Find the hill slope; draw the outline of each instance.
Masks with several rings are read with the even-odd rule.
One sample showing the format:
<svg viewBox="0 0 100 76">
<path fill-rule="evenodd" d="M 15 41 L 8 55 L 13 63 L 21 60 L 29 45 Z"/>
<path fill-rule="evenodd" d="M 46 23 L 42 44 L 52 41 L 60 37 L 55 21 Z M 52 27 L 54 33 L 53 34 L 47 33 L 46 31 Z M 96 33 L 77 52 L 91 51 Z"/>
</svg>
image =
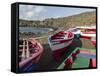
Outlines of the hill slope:
<svg viewBox="0 0 100 76">
<path fill-rule="evenodd" d="M 78 26 L 76 25 L 81 26 L 94 24 L 95 26 L 96 22 L 96 12 L 94 11 L 91 12 L 87 12 L 79 14 L 66 17 L 56 18 L 52 18 L 46 19 L 42 21 L 32 21 L 24 20 L 20 19 L 19 22 L 19 26 L 22 27 L 45 27 L 56 28 L 60 27 L 64 26 L 62 27 L 71 26 Z"/>
</svg>

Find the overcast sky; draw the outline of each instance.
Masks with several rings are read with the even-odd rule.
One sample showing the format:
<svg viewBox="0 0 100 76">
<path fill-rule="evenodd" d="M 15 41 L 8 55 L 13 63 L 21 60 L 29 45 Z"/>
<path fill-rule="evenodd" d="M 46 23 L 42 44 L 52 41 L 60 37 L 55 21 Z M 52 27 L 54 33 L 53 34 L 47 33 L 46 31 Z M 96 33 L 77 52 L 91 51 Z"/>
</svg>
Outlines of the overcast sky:
<svg viewBox="0 0 100 76">
<path fill-rule="evenodd" d="M 30 5 L 19 5 L 19 17 L 20 19 L 31 20 L 43 20 L 47 18 L 53 18 L 64 17 L 73 15 L 78 14 L 84 12 L 91 11 L 95 11 L 95 9 L 81 8 L 66 7 L 58 7 L 48 6 L 44 6 Z"/>
</svg>

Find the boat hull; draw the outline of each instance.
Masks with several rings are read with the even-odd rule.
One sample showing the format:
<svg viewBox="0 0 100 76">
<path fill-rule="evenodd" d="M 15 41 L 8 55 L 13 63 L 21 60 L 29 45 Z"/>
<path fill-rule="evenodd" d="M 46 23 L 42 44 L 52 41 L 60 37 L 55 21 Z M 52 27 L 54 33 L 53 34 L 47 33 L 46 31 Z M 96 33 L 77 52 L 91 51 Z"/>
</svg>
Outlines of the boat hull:
<svg viewBox="0 0 100 76">
<path fill-rule="evenodd" d="M 72 40 L 70 40 L 67 44 L 67 42 L 60 44 L 52 46 L 54 45 L 52 45 L 50 46 L 52 51 L 53 51 L 52 54 L 53 58 L 55 61 L 59 61 L 61 57 L 62 53 L 66 51 L 67 52 L 68 45 L 69 46 L 72 42 Z"/>
<path fill-rule="evenodd" d="M 67 51 L 68 46 L 72 43 L 73 39 L 67 40 L 62 41 L 62 43 L 52 44 L 54 43 L 50 42 L 50 36 L 48 40 L 51 50 L 52 50 L 53 59 L 56 61 L 59 61 L 61 57 L 61 54 L 66 51 Z"/>
<path fill-rule="evenodd" d="M 62 50 L 64 48 L 70 45 L 71 44 L 73 39 L 69 39 L 71 40 L 64 40 L 64 43 L 62 40 L 62 43 L 58 43 L 54 44 L 53 43 L 49 41 L 50 47 L 52 51 Z"/>
<path fill-rule="evenodd" d="M 93 34 L 89 33 L 81 33 L 81 38 L 91 39 L 92 37 L 96 37 L 96 34 L 94 32 Z"/>
<path fill-rule="evenodd" d="M 67 50 L 67 47 L 72 43 L 74 36 L 74 34 L 72 32 L 68 31 L 61 31 L 53 35 L 48 37 L 48 42 L 52 51 L 53 51 L 53 56 L 56 61 L 58 61 L 59 60 L 62 53 Z"/>
</svg>

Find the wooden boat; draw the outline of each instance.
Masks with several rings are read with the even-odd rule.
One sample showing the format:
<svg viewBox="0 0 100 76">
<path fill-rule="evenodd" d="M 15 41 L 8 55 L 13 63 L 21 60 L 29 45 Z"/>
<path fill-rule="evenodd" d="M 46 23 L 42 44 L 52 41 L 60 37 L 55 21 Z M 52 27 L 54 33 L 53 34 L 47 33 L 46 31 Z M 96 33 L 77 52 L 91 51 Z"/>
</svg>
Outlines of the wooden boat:
<svg viewBox="0 0 100 76">
<path fill-rule="evenodd" d="M 34 39 L 22 39 L 24 40 L 19 40 L 19 68 L 21 72 L 24 72 L 33 71 L 31 70 L 35 69 L 35 63 L 39 61 L 37 60 L 39 60 L 41 55 L 43 51 L 43 48 L 39 42 Z"/>
<path fill-rule="evenodd" d="M 48 41 L 50 46 L 52 50 L 53 51 L 60 50 L 61 48 L 61 50 L 65 48 L 71 44 L 74 37 L 74 34 L 72 32 L 68 31 L 61 31 L 49 37 Z"/>
<path fill-rule="evenodd" d="M 60 56 L 60 54 L 64 51 L 65 51 L 66 48 L 72 43 L 74 36 L 74 34 L 72 32 L 68 31 L 60 31 L 55 34 L 51 36 L 49 36 L 48 40 L 50 47 L 53 52 L 53 56 L 55 60 L 58 60 Z"/>
<path fill-rule="evenodd" d="M 90 38 L 95 37 L 96 37 L 96 26 L 81 26 L 79 27 L 75 27 L 79 29 L 80 29 L 81 33 L 80 34 L 82 38 L 92 39 Z"/>
</svg>

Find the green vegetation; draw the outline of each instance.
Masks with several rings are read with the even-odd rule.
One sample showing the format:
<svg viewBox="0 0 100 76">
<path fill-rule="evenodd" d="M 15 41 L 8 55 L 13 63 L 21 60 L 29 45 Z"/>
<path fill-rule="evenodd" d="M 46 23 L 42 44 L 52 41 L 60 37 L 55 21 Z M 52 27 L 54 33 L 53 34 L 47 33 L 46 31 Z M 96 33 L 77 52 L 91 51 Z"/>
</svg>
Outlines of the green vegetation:
<svg viewBox="0 0 100 76">
<path fill-rule="evenodd" d="M 56 29 L 59 27 L 67 27 L 65 26 L 69 27 L 76 26 L 81 26 L 94 24 L 95 26 L 96 22 L 96 12 L 94 11 L 90 12 L 87 12 L 75 15 L 66 17 L 61 17 L 63 18 L 59 17 L 61 18 L 52 18 L 46 19 L 42 21 L 37 20 L 36 22 L 36 20 L 34 21 L 23 20 L 21 18 L 19 22 L 20 27 L 41 27 L 46 28 L 44 27 Z"/>
</svg>

